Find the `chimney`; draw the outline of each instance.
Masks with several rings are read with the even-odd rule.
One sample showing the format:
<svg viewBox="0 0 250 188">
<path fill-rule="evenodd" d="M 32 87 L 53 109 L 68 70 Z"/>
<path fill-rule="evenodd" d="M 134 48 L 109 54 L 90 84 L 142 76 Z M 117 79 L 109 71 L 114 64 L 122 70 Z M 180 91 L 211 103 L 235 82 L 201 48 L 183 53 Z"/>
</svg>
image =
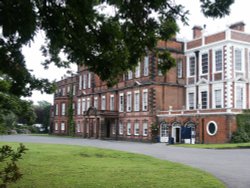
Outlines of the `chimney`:
<svg viewBox="0 0 250 188">
<path fill-rule="evenodd" d="M 200 38 L 202 36 L 202 32 L 203 28 L 200 26 L 195 26 L 192 28 L 193 32 L 193 39 Z"/>
<path fill-rule="evenodd" d="M 229 27 L 230 29 L 244 32 L 245 27 L 244 29 L 245 23 L 241 21 L 242 22 L 237 22 L 233 24 L 232 23 Z"/>
</svg>

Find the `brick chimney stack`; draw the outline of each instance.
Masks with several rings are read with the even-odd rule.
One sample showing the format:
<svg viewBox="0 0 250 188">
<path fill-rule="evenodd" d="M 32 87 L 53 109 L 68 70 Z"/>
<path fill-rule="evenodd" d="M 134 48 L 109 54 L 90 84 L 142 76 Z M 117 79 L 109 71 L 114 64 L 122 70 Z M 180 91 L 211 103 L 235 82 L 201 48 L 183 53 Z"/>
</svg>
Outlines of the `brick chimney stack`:
<svg viewBox="0 0 250 188">
<path fill-rule="evenodd" d="M 245 23 L 241 21 L 242 22 L 237 22 L 233 24 L 232 23 L 229 27 L 230 29 L 244 32 L 245 28 L 244 29 Z"/>
<path fill-rule="evenodd" d="M 193 39 L 200 38 L 202 36 L 202 32 L 203 28 L 200 26 L 195 26 L 192 28 L 193 32 Z"/>
</svg>

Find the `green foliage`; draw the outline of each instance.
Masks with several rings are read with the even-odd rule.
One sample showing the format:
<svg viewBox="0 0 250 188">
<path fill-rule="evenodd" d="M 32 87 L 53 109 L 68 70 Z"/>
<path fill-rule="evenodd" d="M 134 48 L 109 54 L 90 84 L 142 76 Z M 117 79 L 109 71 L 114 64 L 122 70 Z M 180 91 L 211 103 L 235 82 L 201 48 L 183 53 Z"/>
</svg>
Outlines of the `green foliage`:
<svg viewBox="0 0 250 188">
<path fill-rule="evenodd" d="M 224 17 L 225 15 L 229 15 L 230 11 L 230 7 L 234 2 L 234 0 L 200 0 L 201 4 L 202 12 L 203 12 L 205 16 L 209 17 L 220 18 Z"/>
<path fill-rule="evenodd" d="M 234 143 L 245 143 L 250 141 L 250 137 L 249 136 L 245 130 L 240 130 L 242 129 L 238 130 L 232 134 L 231 142 Z"/>
<path fill-rule="evenodd" d="M 22 178 L 22 174 L 20 171 L 19 166 L 18 168 L 17 163 L 21 158 L 22 160 L 22 155 L 24 154 L 27 149 L 23 144 L 19 144 L 21 145 L 17 148 L 17 151 L 15 151 L 8 145 L 3 145 L 0 149 L 0 161 L 1 165 L 0 174 L 0 187 L 3 188 L 7 187 L 7 185 L 11 183 L 15 183 L 17 181 Z"/>
<path fill-rule="evenodd" d="M 50 114 L 51 104 L 49 102 L 45 101 L 38 101 L 38 105 L 34 105 L 34 109 L 36 116 L 35 123 L 40 124 L 42 124 L 43 129 L 44 127 L 44 132 L 47 133 L 48 133 L 48 129 L 50 121 Z"/>
<path fill-rule="evenodd" d="M 193 187 L 198 188 L 224 187 L 223 184 L 219 180 L 207 173 L 187 166 L 163 160 L 156 159 L 148 156 L 97 148 L 86 147 L 78 146 L 42 144 L 27 144 L 29 151 L 25 156 L 25 160 L 20 161 L 23 173 L 26 174 L 18 183 L 18 185 L 13 185 L 12 187 L 38 187 L 56 188 L 65 187 L 69 188 L 82 187 L 94 188 L 99 187 L 108 188 L 115 187 L 119 187 L 123 188 L 128 187 L 141 187 L 145 188 L 160 187 L 182 187 L 189 188 Z"/>
<path fill-rule="evenodd" d="M 239 114 L 236 116 L 237 122 L 237 130 L 232 136 L 231 142 L 236 143 L 245 142 L 249 142 L 250 140 L 250 115 L 248 111 L 244 111 L 244 113 L 243 114 Z"/>
</svg>

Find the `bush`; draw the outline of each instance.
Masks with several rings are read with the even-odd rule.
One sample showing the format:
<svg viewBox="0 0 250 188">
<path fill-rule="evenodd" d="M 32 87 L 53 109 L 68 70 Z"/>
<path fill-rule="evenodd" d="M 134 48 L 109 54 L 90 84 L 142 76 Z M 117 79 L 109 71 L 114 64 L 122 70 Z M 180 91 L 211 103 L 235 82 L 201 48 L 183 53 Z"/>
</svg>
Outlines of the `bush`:
<svg viewBox="0 0 250 188">
<path fill-rule="evenodd" d="M 250 137 L 248 136 L 247 132 L 241 129 L 240 129 L 234 133 L 233 134 L 231 140 L 232 143 L 241 143 L 248 142 L 250 141 Z"/>
</svg>

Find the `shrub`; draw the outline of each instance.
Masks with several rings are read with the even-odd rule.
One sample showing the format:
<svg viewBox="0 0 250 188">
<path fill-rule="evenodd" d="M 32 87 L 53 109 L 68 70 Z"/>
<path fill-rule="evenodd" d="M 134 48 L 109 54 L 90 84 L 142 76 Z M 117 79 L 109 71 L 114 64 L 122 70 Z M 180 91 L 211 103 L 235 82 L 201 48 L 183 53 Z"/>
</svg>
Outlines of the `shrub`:
<svg viewBox="0 0 250 188">
<path fill-rule="evenodd" d="M 234 133 L 233 134 L 231 140 L 232 143 L 241 143 L 248 142 L 250 141 L 250 137 L 248 136 L 247 132 L 241 129 L 238 130 Z"/>
</svg>

